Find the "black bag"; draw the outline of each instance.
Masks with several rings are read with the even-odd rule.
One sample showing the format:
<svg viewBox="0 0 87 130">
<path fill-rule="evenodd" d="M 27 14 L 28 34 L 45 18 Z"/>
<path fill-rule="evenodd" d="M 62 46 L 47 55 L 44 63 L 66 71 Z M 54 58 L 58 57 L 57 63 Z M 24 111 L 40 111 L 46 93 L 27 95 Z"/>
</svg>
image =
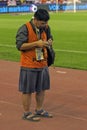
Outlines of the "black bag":
<svg viewBox="0 0 87 130">
<path fill-rule="evenodd" d="M 47 60 L 48 66 L 52 66 L 50 65 L 54 64 L 55 58 L 55 52 L 52 47 L 53 46 L 48 46 L 47 49 L 48 56 Z"/>
</svg>

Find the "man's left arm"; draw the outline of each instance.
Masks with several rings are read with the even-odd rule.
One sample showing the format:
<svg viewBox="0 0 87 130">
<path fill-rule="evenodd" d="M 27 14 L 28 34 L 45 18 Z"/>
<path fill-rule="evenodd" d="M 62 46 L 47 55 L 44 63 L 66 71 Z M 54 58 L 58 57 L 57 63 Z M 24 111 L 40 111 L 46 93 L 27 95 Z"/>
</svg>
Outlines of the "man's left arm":
<svg viewBox="0 0 87 130">
<path fill-rule="evenodd" d="M 51 44 L 52 46 L 53 41 L 53 37 L 51 33 L 51 30 L 49 26 L 47 26 L 46 31 L 47 36 L 47 40 L 50 46 Z"/>
</svg>

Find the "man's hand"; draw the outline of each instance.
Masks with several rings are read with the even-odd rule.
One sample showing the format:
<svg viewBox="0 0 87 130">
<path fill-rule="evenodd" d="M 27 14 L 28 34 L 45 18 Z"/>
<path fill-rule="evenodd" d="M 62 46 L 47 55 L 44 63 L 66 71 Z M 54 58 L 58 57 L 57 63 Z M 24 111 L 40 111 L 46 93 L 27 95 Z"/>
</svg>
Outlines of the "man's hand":
<svg viewBox="0 0 87 130">
<path fill-rule="evenodd" d="M 48 46 L 49 45 L 48 41 L 38 40 L 37 43 L 37 47 L 43 48 L 44 46 Z"/>
<path fill-rule="evenodd" d="M 41 48 L 45 47 L 50 46 L 52 45 L 53 41 L 52 39 L 47 40 L 49 41 L 44 41 L 40 39 L 40 40 L 37 41 L 37 45 L 36 46 Z"/>
<path fill-rule="evenodd" d="M 54 41 L 50 38 L 48 41 L 48 44 L 51 46 L 53 42 Z"/>
</svg>

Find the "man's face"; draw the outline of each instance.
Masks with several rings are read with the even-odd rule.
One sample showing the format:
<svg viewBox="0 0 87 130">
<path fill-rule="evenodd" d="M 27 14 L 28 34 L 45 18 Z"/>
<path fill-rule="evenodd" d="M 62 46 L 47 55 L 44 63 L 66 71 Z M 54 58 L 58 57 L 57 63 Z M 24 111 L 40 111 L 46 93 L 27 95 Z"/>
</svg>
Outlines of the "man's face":
<svg viewBox="0 0 87 130">
<path fill-rule="evenodd" d="M 41 21 L 37 20 L 36 23 L 36 27 L 40 29 L 43 28 L 45 28 L 47 24 L 47 22 L 43 21 Z"/>
</svg>

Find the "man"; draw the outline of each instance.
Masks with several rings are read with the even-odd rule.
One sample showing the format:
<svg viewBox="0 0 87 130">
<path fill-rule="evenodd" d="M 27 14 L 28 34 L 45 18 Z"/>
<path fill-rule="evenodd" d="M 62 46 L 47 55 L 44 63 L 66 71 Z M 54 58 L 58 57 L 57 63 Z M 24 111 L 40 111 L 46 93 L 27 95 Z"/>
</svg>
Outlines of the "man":
<svg viewBox="0 0 87 130">
<path fill-rule="evenodd" d="M 45 9 L 38 9 L 35 13 L 33 19 L 20 27 L 18 30 L 16 37 L 16 44 L 19 51 L 20 49 L 21 55 L 20 61 L 21 63 L 20 73 L 19 84 L 19 91 L 23 92 L 22 93 L 22 101 L 24 110 L 23 119 L 29 120 L 32 121 L 39 121 L 40 119 L 40 117 L 46 117 L 50 118 L 53 116 L 47 112 L 43 109 L 43 104 L 46 90 L 50 89 L 50 81 L 48 68 L 47 61 L 47 51 L 46 47 L 52 45 L 52 38 L 50 30 L 50 28 L 48 25 L 48 20 L 50 19 L 49 14 Z M 32 93 L 35 93 L 36 101 L 36 105 L 35 112 L 33 115 L 30 111 L 31 99 Z"/>
</svg>

